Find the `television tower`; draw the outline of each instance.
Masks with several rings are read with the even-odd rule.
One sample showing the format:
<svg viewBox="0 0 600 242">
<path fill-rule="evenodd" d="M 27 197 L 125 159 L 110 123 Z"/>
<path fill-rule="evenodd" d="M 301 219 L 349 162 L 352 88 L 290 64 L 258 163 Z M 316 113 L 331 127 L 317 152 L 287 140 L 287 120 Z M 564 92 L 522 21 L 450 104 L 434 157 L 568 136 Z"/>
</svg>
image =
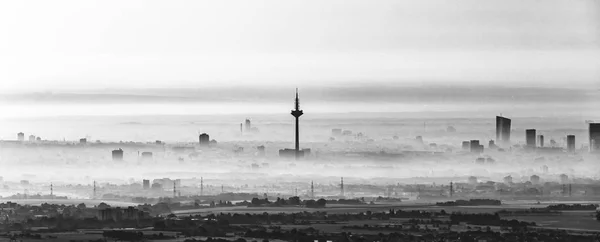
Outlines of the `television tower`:
<svg viewBox="0 0 600 242">
<path fill-rule="evenodd" d="M 292 110 L 291 113 L 295 118 L 295 159 L 298 160 L 300 152 L 299 143 L 299 117 L 304 114 L 302 110 L 300 110 L 298 93 L 298 89 L 296 88 L 295 106 L 295 110 Z"/>
</svg>

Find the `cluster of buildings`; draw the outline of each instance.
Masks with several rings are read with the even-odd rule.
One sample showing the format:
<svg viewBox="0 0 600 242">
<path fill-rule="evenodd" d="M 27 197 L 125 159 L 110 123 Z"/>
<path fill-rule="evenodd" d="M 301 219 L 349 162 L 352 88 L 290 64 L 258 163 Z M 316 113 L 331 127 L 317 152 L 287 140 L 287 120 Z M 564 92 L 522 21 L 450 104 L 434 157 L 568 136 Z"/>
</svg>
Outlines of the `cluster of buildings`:
<svg viewBox="0 0 600 242">
<path fill-rule="evenodd" d="M 511 147 L 511 119 L 500 116 L 496 116 L 496 140 L 490 140 L 488 146 L 491 149 L 503 147 Z M 525 129 L 525 150 L 529 151 L 551 149 L 563 149 L 555 146 L 556 142 L 553 140 L 550 141 L 550 147 L 545 147 L 545 140 L 543 135 L 537 135 L 536 129 Z M 600 152 L 600 123 L 596 123 L 588 122 L 589 126 L 589 152 Z M 483 153 L 484 147 L 479 140 L 472 140 L 468 141 L 463 141 L 462 145 L 462 149 L 475 153 Z M 575 135 L 566 135 L 567 144 L 565 149 L 569 152 L 575 152 L 576 148 L 575 143 Z"/>
</svg>

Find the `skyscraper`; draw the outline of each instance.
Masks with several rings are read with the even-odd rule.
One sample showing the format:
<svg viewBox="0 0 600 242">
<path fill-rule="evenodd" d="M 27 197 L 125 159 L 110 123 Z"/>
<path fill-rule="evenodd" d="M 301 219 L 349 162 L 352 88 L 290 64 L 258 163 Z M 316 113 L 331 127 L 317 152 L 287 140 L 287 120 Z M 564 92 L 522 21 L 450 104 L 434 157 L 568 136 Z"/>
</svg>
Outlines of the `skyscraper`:
<svg viewBox="0 0 600 242">
<path fill-rule="evenodd" d="M 527 148 L 532 149 L 534 149 L 536 146 L 536 130 L 534 129 L 527 129 L 526 132 L 526 144 Z"/>
<path fill-rule="evenodd" d="M 567 149 L 570 153 L 571 152 L 575 151 L 575 135 L 567 135 Z"/>
<path fill-rule="evenodd" d="M 199 135 L 199 144 L 202 146 L 208 146 L 209 144 L 209 135 L 205 133 L 203 133 Z"/>
<path fill-rule="evenodd" d="M 540 147 L 544 147 L 544 136 L 542 135 L 537 136 L 539 137 L 539 143 Z"/>
<path fill-rule="evenodd" d="M 245 122 L 245 127 L 246 131 L 250 131 L 252 129 L 251 124 L 251 123 L 250 119 L 246 119 Z"/>
<path fill-rule="evenodd" d="M 600 152 L 600 123 L 589 123 L 589 136 L 590 152 Z"/>
<path fill-rule="evenodd" d="M 24 133 L 20 132 L 16 135 L 18 136 L 18 141 L 24 141 Z"/>
<path fill-rule="evenodd" d="M 496 144 L 501 144 L 506 145 L 510 144 L 511 121 L 512 120 L 501 116 L 496 116 Z"/>
<path fill-rule="evenodd" d="M 291 113 L 295 118 L 295 158 L 298 159 L 300 155 L 299 140 L 299 117 L 304 114 L 302 110 L 300 110 L 299 102 L 298 91 L 296 88 L 295 108 L 295 110 L 292 110 Z"/>
</svg>

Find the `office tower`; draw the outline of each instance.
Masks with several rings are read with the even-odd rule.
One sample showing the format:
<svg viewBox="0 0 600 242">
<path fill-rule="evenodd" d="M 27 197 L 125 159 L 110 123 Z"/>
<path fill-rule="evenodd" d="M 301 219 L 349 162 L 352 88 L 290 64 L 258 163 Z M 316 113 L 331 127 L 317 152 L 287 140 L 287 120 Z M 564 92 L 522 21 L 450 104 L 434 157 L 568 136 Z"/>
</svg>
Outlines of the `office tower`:
<svg viewBox="0 0 600 242">
<path fill-rule="evenodd" d="M 87 143 L 87 139 L 85 138 L 81 138 L 79 141 L 80 144 L 86 144 Z"/>
<path fill-rule="evenodd" d="M 243 135 L 243 123 L 240 123 L 240 134 Z"/>
<path fill-rule="evenodd" d="M 503 178 L 505 184 L 511 184 L 513 181 L 512 177 L 509 175 Z"/>
<path fill-rule="evenodd" d="M 314 185 L 312 180 L 311 183 L 311 198 L 314 198 Z"/>
<path fill-rule="evenodd" d="M 567 150 L 570 152 L 574 152 L 575 150 L 575 135 L 567 135 Z"/>
<path fill-rule="evenodd" d="M 150 189 L 150 181 L 145 179 L 143 181 L 143 189 L 146 190 Z"/>
<path fill-rule="evenodd" d="M 199 144 L 202 146 L 208 146 L 209 144 L 209 135 L 205 133 L 203 133 L 199 135 Z"/>
<path fill-rule="evenodd" d="M 20 132 L 17 134 L 18 141 L 24 141 L 24 133 Z"/>
<path fill-rule="evenodd" d="M 450 182 L 450 197 L 454 196 L 453 195 L 453 182 Z"/>
<path fill-rule="evenodd" d="M 538 136 L 539 142 L 540 147 L 544 147 L 544 136 L 542 135 L 540 135 Z"/>
<path fill-rule="evenodd" d="M 488 148 L 493 149 L 497 148 L 496 147 L 495 141 L 493 140 L 489 140 L 488 144 Z"/>
<path fill-rule="evenodd" d="M 245 127 L 246 131 L 250 131 L 252 127 L 251 128 L 251 123 L 250 119 L 246 119 L 245 122 Z"/>
<path fill-rule="evenodd" d="M 497 144 L 508 145 L 510 145 L 511 122 L 511 121 L 512 120 L 501 116 L 496 116 L 496 140 Z"/>
<path fill-rule="evenodd" d="M 534 129 L 527 129 L 526 132 L 526 144 L 527 148 L 532 149 L 534 149 L 536 146 L 536 130 Z"/>
<path fill-rule="evenodd" d="M 589 138 L 590 152 L 600 152 L 600 123 L 589 123 Z"/>
<path fill-rule="evenodd" d="M 123 153 L 124 153 L 122 149 L 119 148 L 118 150 L 113 150 L 112 153 L 112 157 L 113 161 L 119 161 L 123 160 Z"/>
<path fill-rule="evenodd" d="M 295 118 L 295 158 L 298 159 L 300 155 L 299 140 L 299 117 L 304 114 L 302 110 L 300 110 L 299 102 L 298 91 L 296 88 L 295 108 L 295 110 L 292 110 L 291 113 Z"/>
<path fill-rule="evenodd" d="M 28 138 L 29 142 L 35 142 L 35 138 L 37 138 L 33 135 L 30 135 Z"/>
</svg>

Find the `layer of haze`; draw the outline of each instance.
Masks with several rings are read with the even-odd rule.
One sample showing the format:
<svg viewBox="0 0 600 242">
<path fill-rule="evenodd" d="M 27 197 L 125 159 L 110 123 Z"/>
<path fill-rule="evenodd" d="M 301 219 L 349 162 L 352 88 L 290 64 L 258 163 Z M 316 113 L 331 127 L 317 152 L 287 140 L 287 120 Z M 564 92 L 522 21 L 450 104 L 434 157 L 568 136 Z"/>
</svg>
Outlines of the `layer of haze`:
<svg viewBox="0 0 600 242">
<path fill-rule="evenodd" d="M 110 88 L 187 87 L 199 88 L 209 86 L 225 87 L 239 85 L 269 88 L 274 85 L 290 87 L 299 86 L 332 86 L 371 82 L 403 84 L 461 83 L 485 85 L 544 86 L 579 88 L 598 87 L 600 54 L 600 2 L 591 0 L 573 1 L 500 0 L 488 1 L 467 0 L 451 1 L 354 1 L 271 1 L 1 1 L 0 7 L 0 91 L 14 91 Z"/>
</svg>

